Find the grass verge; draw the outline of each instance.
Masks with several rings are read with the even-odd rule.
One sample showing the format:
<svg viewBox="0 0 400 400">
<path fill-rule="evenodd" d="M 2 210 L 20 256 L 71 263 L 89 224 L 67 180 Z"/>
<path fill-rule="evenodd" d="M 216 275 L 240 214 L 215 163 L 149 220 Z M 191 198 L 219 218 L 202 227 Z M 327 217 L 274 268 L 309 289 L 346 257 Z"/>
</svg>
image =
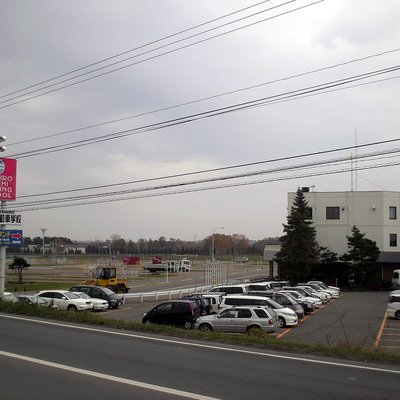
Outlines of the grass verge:
<svg viewBox="0 0 400 400">
<path fill-rule="evenodd" d="M 0 312 L 75 323 L 101 326 L 109 328 L 156 334 L 172 337 L 189 339 L 233 345 L 260 348 L 266 350 L 275 350 L 296 352 L 363 361 L 386 362 L 400 363 L 400 355 L 374 348 L 370 349 L 360 345 L 347 343 L 338 345 L 308 344 L 282 339 L 277 339 L 273 336 L 262 332 L 255 331 L 242 335 L 212 332 L 203 332 L 196 330 L 186 330 L 170 326 L 152 325 L 144 325 L 140 323 L 123 320 L 107 319 L 88 311 L 80 312 L 71 312 L 21 303 L 13 303 L 0 300 Z"/>
</svg>

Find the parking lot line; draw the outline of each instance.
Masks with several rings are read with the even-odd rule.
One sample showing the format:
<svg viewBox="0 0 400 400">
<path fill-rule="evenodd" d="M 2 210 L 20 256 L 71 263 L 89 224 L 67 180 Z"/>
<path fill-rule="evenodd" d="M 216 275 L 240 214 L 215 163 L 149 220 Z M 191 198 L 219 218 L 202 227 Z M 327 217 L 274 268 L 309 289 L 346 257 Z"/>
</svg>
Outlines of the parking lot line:
<svg viewBox="0 0 400 400">
<path fill-rule="evenodd" d="M 379 329 L 377 337 L 374 343 L 374 347 L 378 347 L 380 344 L 382 336 L 386 323 L 387 317 L 387 313 L 385 312 L 383 320 Z"/>
</svg>

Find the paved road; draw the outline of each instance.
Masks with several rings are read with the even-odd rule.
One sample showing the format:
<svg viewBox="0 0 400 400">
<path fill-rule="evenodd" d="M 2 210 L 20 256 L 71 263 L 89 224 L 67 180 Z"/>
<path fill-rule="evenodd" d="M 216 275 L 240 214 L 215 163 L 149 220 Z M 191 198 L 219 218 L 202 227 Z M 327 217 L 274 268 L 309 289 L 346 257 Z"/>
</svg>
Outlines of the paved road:
<svg viewBox="0 0 400 400">
<path fill-rule="evenodd" d="M 246 349 L 165 338 L 160 338 L 120 331 L 24 318 L 0 314 L 0 336 L 1 398 L 18 399 L 44 399 L 55 398 L 59 400 L 124 399 L 173 399 L 184 398 L 210 400 L 214 398 L 236 400 L 273 398 L 306 400 L 313 399 L 335 400 L 398 399 L 399 366 L 369 364 L 291 354 Z"/>
</svg>

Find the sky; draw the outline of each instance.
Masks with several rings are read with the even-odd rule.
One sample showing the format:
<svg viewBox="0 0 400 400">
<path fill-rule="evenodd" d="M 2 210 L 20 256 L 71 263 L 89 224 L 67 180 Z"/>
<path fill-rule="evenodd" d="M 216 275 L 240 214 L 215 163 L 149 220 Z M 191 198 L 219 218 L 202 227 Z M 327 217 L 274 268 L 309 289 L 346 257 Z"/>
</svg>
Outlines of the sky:
<svg viewBox="0 0 400 400">
<path fill-rule="evenodd" d="M 41 228 L 46 228 L 46 236 L 65 236 L 77 241 L 106 240 L 116 234 L 127 240 L 170 238 L 199 241 L 213 233 L 242 234 L 252 240 L 280 236 L 287 216 L 287 194 L 303 186 L 315 191 L 378 190 L 399 191 L 399 108 L 400 2 L 396 0 L 257 1 L 253 0 L 113 0 L 0 0 L 0 107 L 1 135 L 5 135 L 7 149 L 0 157 L 17 159 L 17 199 L 3 206 L 22 216 L 22 225 L 7 228 L 22 229 L 26 237 L 42 236 Z"/>
</svg>

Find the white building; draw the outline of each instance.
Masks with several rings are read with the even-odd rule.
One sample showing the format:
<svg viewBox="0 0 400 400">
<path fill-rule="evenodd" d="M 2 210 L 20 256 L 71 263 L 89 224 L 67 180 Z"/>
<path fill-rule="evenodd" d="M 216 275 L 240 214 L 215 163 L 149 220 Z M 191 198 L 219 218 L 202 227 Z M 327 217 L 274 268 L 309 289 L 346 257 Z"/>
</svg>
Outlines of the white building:
<svg viewBox="0 0 400 400">
<path fill-rule="evenodd" d="M 327 247 L 341 256 L 348 251 L 346 236 L 350 236 L 352 227 L 356 226 L 365 237 L 375 241 L 381 252 L 379 262 L 389 267 L 400 264 L 400 225 L 398 211 L 400 207 L 400 193 L 387 191 L 361 191 L 339 192 L 310 192 L 308 188 L 301 188 L 310 208 L 310 218 L 316 231 L 316 239 L 320 246 Z M 297 192 L 289 192 L 288 197 L 288 215 L 289 215 Z"/>
</svg>

